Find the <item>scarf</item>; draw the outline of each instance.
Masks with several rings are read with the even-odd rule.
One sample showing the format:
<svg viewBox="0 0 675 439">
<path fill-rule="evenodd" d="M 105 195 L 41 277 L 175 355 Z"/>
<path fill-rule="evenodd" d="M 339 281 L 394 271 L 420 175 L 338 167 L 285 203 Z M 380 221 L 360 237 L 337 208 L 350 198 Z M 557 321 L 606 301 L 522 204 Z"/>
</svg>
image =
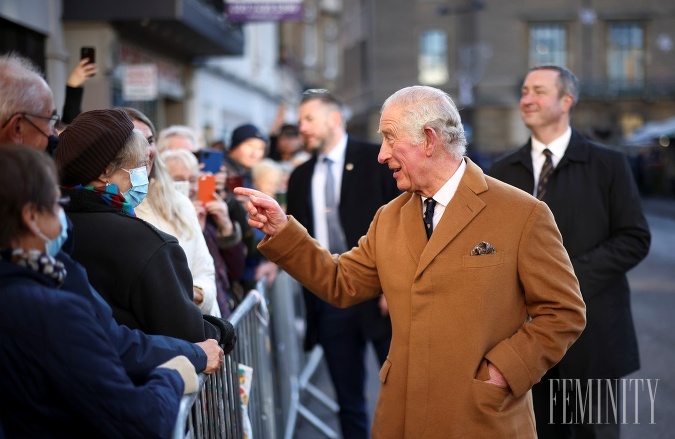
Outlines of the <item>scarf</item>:
<svg viewBox="0 0 675 439">
<path fill-rule="evenodd" d="M 15 249 L 7 249 L 0 252 L 0 259 L 8 261 L 16 265 L 32 270 L 41 274 L 56 282 L 59 288 L 63 283 L 67 273 L 64 264 L 47 254 L 35 249 L 25 250 L 20 247 Z"/>
<path fill-rule="evenodd" d="M 77 185 L 69 189 L 78 190 L 86 190 L 94 193 L 106 204 L 121 210 L 130 216 L 134 217 L 136 216 L 132 205 L 128 202 L 120 192 L 118 186 L 115 184 L 107 184 L 109 185 L 97 187 Z"/>
</svg>

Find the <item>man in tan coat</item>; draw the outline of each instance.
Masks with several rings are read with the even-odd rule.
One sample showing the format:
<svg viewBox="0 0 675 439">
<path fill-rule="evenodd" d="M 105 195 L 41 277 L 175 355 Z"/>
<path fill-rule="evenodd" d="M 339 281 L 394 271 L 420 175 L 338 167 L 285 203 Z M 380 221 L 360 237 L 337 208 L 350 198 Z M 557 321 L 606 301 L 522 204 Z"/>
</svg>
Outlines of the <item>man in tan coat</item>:
<svg viewBox="0 0 675 439">
<path fill-rule="evenodd" d="M 378 160 L 388 166 L 404 194 L 379 209 L 360 245 L 341 255 L 333 255 L 320 247 L 292 217 L 287 217 L 273 199 L 250 189 L 238 188 L 234 192 L 248 196 L 249 223 L 268 235 L 259 246 L 262 252 L 322 299 L 344 308 L 383 293 L 389 305 L 393 331 L 390 353 L 380 373 L 381 389 L 373 426 L 373 438 L 536 438 L 530 390 L 550 367 L 557 363 L 583 330 L 585 323 L 585 307 L 574 272 L 552 215 L 546 204 L 519 190 L 484 175 L 478 166 L 463 156 L 466 142 L 458 111 L 449 96 L 436 88 L 413 86 L 398 91 L 383 104 L 379 130 L 383 138 Z"/>
</svg>

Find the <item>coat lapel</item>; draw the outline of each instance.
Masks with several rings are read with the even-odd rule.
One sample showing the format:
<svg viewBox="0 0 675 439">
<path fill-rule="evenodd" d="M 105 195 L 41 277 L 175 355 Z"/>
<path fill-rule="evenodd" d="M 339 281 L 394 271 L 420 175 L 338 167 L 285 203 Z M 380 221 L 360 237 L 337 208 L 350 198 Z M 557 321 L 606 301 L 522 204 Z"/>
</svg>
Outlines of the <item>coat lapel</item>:
<svg viewBox="0 0 675 439">
<path fill-rule="evenodd" d="M 472 221 L 486 205 L 477 195 L 489 189 L 482 170 L 466 157 L 467 167 L 455 194 L 446 209 L 439 223 L 421 254 L 417 272 L 418 277 L 444 248 L 448 246 L 461 231 Z M 426 238 L 423 230 L 421 212 L 421 204 L 420 197 L 416 196 L 419 208 L 418 229 L 425 242 Z"/>
<path fill-rule="evenodd" d="M 421 203 L 421 197 L 418 195 L 411 195 L 408 201 L 401 210 L 402 220 L 405 238 L 405 242 L 410 253 L 416 263 L 419 264 L 420 258 L 427 244 L 426 234 L 424 230 L 423 217 Z"/>
</svg>

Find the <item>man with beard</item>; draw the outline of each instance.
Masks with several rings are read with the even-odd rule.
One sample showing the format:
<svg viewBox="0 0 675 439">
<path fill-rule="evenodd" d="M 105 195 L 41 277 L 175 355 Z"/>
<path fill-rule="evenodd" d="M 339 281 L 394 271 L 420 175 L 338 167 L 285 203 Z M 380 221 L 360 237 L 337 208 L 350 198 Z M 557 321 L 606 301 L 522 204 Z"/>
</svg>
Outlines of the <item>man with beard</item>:
<svg viewBox="0 0 675 439">
<path fill-rule="evenodd" d="M 357 140 L 347 135 L 341 104 L 328 90 L 308 90 L 303 95 L 299 110 L 299 130 L 307 149 L 313 157 L 295 169 L 289 179 L 287 195 L 287 213 L 293 216 L 308 229 L 309 233 L 333 253 L 341 253 L 357 245 L 359 238 L 365 234 L 377 209 L 400 194 L 386 167 L 377 163 L 379 146 Z M 391 328 L 386 301 L 383 296 L 370 300 L 348 309 L 341 309 L 322 301 L 305 289 L 304 293 L 307 325 L 304 348 L 310 350 L 318 343 L 323 347 L 328 368 L 335 388 L 340 409 L 339 417 L 343 438 L 369 438 L 369 422 L 364 392 L 366 380 L 366 347 L 370 340 L 382 365 L 386 359 L 391 339 Z"/>
</svg>

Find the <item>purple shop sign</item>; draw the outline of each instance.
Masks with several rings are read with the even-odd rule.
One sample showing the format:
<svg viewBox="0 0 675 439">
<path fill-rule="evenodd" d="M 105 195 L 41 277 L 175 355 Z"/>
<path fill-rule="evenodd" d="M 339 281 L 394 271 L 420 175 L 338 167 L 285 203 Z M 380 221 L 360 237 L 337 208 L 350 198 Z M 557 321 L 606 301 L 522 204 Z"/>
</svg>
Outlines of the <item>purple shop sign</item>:
<svg viewBox="0 0 675 439">
<path fill-rule="evenodd" d="M 302 0 L 271 1 L 249 0 L 237 0 L 239 1 L 226 3 L 227 7 L 227 15 L 230 22 L 266 21 L 302 20 L 303 16 L 303 7 Z"/>
</svg>

